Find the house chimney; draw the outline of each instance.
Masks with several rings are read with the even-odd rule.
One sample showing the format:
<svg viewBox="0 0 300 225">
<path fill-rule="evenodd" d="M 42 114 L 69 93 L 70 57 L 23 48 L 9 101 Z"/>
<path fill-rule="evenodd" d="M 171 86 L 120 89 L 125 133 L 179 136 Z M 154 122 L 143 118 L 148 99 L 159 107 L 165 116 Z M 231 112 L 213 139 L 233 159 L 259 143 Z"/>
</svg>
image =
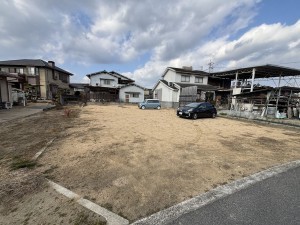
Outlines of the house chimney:
<svg viewBox="0 0 300 225">
<path fill-rule="evenodd" d="M 191 66 L 183 66 L 182 68 L 186 70 L 188 70 L 192 71 L 193 69 L 193 67 Z"/>
<path fill-rule="evenodd" d="M 51 67 L 55 67 L 55 62 L 53 61 L 48 61 L 48 65 Z"/>
</svg>

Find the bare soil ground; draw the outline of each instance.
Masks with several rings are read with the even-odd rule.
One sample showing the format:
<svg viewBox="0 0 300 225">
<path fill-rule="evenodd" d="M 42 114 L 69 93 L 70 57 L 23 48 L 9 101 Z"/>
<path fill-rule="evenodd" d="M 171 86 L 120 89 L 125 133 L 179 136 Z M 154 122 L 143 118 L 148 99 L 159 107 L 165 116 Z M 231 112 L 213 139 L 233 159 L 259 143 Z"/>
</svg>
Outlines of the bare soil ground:
<svg viewBox="0 0 300 225">
<path fill-rule="evenodd" d="M 38 179 L 45 176 L 102 206 L 132 221 L 146 216 L 211 189 L 215 187 L 281 163 L 300 159 L 300 130 L 262 125 L 256 123 L 237 121 L 223 118 L 190 120 L 177 118 L 174 110 L 169 109 L 155 110 L 140 110 L 136 106 L 126 105 L 90 105 L 79 110 L 73 118 L 65 118 L 53 110 L 35 117 L 25 119 L 14 124 L 6 124 L 0 133 L 1 140 L 4 145 L 0 150 L 1 155 L 0 166 L 1 171 L 6 171 L 2 177 L 9 184 L 12 171 L 7 169 L 20 154 L 23 158 L 24 152 L 32 157 L 43 145 L 53 137 L 57 138 L 38 161 L 38 165 L 24 173 L 36 173 L 36 180 L 30 182 L 44 183 Z M 35 185 L 42 188 L 34 193 L 30 192 L 25 193 L 23 199 L 45 191 L 46 185 Z M 15 203 L 16 211 L 12 205 L 4 218 L 19 211 L 19 203 Z M 5 196 L 12 196 L 8 192 Z"/>
</svg>

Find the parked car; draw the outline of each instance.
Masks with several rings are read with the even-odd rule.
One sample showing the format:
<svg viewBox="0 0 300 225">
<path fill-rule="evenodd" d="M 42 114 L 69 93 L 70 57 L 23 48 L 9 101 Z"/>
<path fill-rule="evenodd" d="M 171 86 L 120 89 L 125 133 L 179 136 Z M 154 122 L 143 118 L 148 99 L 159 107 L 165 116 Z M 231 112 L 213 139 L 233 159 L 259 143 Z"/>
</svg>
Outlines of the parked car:
<svg viewBox="0 0 300 225">
<path fill-rule="evenodd" d="M 207 102 L 194 102 L 196 103 L 191 103 L 177 109 L 177 116 L 182 117 L 190 118 L 195 119 L 203 117 L 208 117 L 215 118 L 217 114 L 217 111 L 215 107 L 211 104 Z"/>
<path fill-rule="evenodd" d="M 145 100 L 141 103 L 138 104 L 139 108 L 142 109 L 161 109 L 161 105 L 159 100 L 157 99 L 147 99 Z"/>
</svg>

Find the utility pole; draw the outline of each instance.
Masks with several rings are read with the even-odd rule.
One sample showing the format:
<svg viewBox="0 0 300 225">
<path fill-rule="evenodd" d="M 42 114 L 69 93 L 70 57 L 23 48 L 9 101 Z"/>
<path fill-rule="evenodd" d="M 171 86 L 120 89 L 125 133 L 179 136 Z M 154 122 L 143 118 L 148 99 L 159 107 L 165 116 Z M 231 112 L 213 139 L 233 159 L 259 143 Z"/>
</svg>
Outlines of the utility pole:
<svg viewBox="0 0 300 225">
<path fill-rule="evenodd" d="M 209 68 L 209 72 L 210 74 L 213 70 L 214 66 L 214 61 L 213 63 L 211 59 L 209 63 L 208 64 Z"/>
</svg>

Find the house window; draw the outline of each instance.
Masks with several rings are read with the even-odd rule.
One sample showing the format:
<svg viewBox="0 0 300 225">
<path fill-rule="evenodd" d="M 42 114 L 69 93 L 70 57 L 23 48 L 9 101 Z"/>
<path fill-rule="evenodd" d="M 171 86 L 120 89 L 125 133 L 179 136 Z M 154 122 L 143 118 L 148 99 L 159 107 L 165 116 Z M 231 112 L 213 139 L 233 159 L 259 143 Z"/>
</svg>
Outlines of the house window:
<svg viewBox="0 0 300 225">
<path fill-rule="evenodd" d="M 16 68 L 16 72 L 19 73 L 23 74 L 24 73 L 24 69 L 22 68 Z"/>
<path fill-rule="evenodd" d="M 1 68 L 1 71 L 4 72 L 9 72 L 9 69 L 7 68 Z"/>
<path fill-rule="evenodd" d="M 203 83 L 203 77 L 195 77 L 195 83 Z"/>
<path fill-rule="evenodd" d="M 59 74 L 59 80 L 60 80 L 65 83 L 68 83 L 68 75 L 60 73 Z"/>
<path fill-rule="evenodd" d="M 33 67 L 29 67 L 27 68 L 28 70 L 28 74 L 31 75 L 35 75 L 35 68 Z"/>
<path fill-rule="evenodd" d="M 134 98 L 139 98 L 139 93 L 133 93 L 132 96 Z"/>
<path fill-rule="evenodd" d="M 9 73 L 15 73 L 16 72 L 16 68 L 9 68 Z"/>
<path fill-rule="evenodd" d="M 58 73 L 52 70 L 52 72 L 51 70 L 53 80 L 57 80 L 59 76 Z"/>
<path fill-rule="evenodd" d="M 31 67 L 27 67 L 28 74 L 31 75 L 39 75 L 39 68 Z"/>
<path fill-rule="evenodd" d="M 104 80 L 104 84 L 106 85 L 110 85 L 110 80 Z"/>
<path fill-rule="evenodd" d="M 182 75 L 181 78 L 181 82 L 190 82 L 190 76 L 188 76 Z"/>
</svg>

